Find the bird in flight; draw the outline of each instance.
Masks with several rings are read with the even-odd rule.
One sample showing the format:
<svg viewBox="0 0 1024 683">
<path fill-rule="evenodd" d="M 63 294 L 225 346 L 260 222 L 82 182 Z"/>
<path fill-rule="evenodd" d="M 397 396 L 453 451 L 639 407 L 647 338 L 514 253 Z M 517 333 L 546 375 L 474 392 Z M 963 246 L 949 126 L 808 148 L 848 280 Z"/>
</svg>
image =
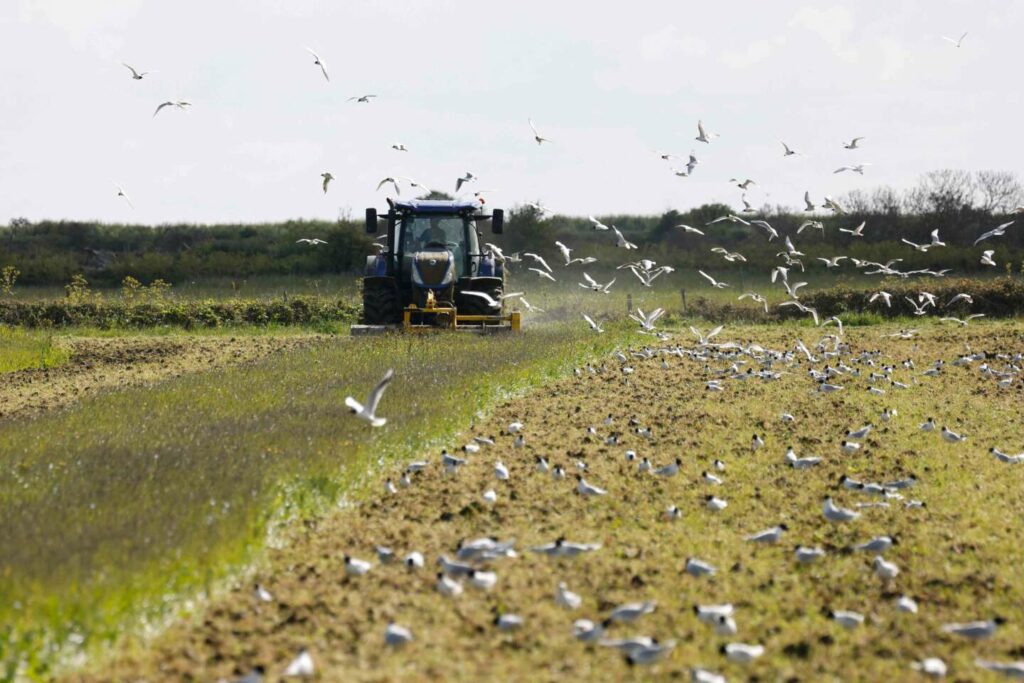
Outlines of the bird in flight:
<svg viewBox="0 0 1024 683">
<path fill-rule="evenodd" d="M 321 244 L 327 244 L 329 243 L 318 238 L 301 238 L 297 240 L 296 239 L 296 243 L 305 243 L 314 246 Z"/>
<path fill-rule="evenodd" d="M 846 149 L 850 150 L 859 149 L 858 142 L 866 138 L 862 137 L 855 137 L 848 143 L 844 143 L 843 146 Z"/>
<path fill-rule="evenodd" d="M 187 111 L 187 107 L 191 107 L 191 103 L 186 101 L 165 101 L 158 106 L 154 112 L 153 117 L 155 118 L 158 113 L 164 108 L 169 106 L 173 106 L 183 111 Z"/>
<path fill-rule="evenodd" d="M 381 187 L 388 183 L 392 184 L 395 190 L 396 194 L 400 195 L 400 188 L 396 179 L 392 177 L 386 177 L 379 182 L 377 188 L 378 192 L 381 188 Z"/>
<path fill-rule="evenodd" d="M 113 184 L 117 190 L 117 196 L 124 198 L 124 199 L 133 210 L 134 206 L 127 194 L 124 191 L 122 187 L 115 183 Z"/>
<path fill-rule="evenodd" d="M 321 174 L 322 180 L 323 178 L 322 185 L 323 192 L 326 194 L 330 181 L 334 180 L 334 176 L 329 172 L 325 172 Z"/>
<path fill-rule="evenodd" d="M 603 328 L 599 325 L 592 319 L 586 314 L 582 314 L 583 317 L 593 331 L 599 334 L 604 332 Z"/>
<path fill-rule="evenodd" d="M 314 65 L 318 65 L 320 69 L 325 79 L 325 80 L 329 82 L 329 76 L 324 62 L 312 48 L 306 47 L 307 51 L 314 57 Z"/>
<path fill-rule="evenodd" d="M 408 150 L 405 144 L 397 142 L 391 145 L 391 149 L 398 151 L 407 152 Z"/>
<path fill-rule="evenodd" d="M 1004 236 L 1006 229 L 1015 223 L 1015 221 L 1011 221 L 1002 224 L 991 230 L 981 235 L 974 243 L 975 245 L 991 237 L 999 237 Z"/>
<path fill-rule="evenodd" d="M 534 138 L 538 145 L 540 145 L 545 142 L 551 142 L 551 140 L 543 137 L 540 135 L 532 119 L 528 119 L 528 122 L 533 132 Z"/>
<path fill-rule="evenodd" d="M 698 122 L 698 135 L 695 139 L 698 141 L 703 142 L 709 144 L 712 138 L 718 137 L 718 133 L 708 133 L 704 127 L 702 122 L 700 119 Z"/>
<path fill-rule="evenodd" d="M 358 103 L 369 103 L 372 98 L 376 98 L 378 96 L 370 93 L 365 95 L 349 97 L 347 101 L 355 101 Z"/>
<path fill-rule="evenodd" d="M 963 41 L 967 34 L 965 31 L 958 39 L 955 39 L 944 36 L 942 36 L 942 39 L 952 44 L 957 48 L 961 47 Z"/>
<path fill-rule="evenodd" d="M 729 287 L 730 285 L 716 280 L 711 276 L 701 270 L 698 270 L 698 273 L 703 277 L 708 280 L 712 287 L 718 289 Z"/>
<path fill-rule="evenodd" d="M 473 173 L 467 171 L 464 176 L 458 178 L 456 184 L 456 192 L 458 192 L 463 184 L 478 179 Z"/>
<path fill-rule="evenodd" d="M 131 66 L 127 64 L 122 62 L 122 65 L 129 69 L 131 72 L 133 80 L 143 80 L 144 76 L 155 72 L 144 71 L 140 72 Z"/>
<path fill-rule="evenodd" d="M 351 396 L 346 397 L 345 404 L 356 416 L 369 422 L 371 426 L 376 427 L 384 426 L 387 420 L 376 415 L 376 412 L 384 391 L 392 380 L 394 375 L 393 369 L 389 369 L 381 380 L 369 394 L 366 405 L 363 405 Z"/>
<path fill-rule="evenodd" d="M 799 152 L 791 148 L 783 141 L 779 140 L 782 145 L 784 149 L 784 157 L 792 156 L 801 154 Z"/>
<path fill-rule="evenodd" d="M 862 175 L 864 174 L 865 167 L 871 164 L 858 164 L 851 166 L 843 166 L 834 171 L 834 174 L 843 173 L 841 172 L 850 171 Z"/>
</svg>

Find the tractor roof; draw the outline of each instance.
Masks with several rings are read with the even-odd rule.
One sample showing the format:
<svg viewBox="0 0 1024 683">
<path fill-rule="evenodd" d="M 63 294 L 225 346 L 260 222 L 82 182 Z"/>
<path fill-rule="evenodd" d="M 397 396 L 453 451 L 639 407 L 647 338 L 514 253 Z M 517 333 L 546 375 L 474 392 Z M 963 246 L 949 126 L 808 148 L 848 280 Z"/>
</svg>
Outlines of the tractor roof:
<svg viewBox="0 0 1024 683">
<path fill-rule="evenodd" d="M 394 202 L 394 209 L 401 212 L 409 212 L 425 214 L 460 214 L 475 211 L 481 208 L 480 204 L 476 201 L 470 200 L 434 200 L 412 199 L 410 200 Z"/>
</svg>

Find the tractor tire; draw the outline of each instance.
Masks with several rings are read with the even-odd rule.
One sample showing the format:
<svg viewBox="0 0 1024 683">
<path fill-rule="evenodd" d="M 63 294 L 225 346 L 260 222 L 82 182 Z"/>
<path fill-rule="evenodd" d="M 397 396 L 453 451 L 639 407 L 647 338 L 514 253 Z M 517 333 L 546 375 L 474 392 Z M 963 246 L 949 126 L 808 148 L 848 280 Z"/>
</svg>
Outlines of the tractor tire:
<svg viewBox="0 0 1024 683">
<path fill-rule="evenodd" d="M 372 325 L 385 325 L 401 323 L 402 318 L 402 308 L 399 297 L 399 293 L 393 282 L 373 282 L 364 280 L 363 287 L 363 324 Z"/>
</svg>

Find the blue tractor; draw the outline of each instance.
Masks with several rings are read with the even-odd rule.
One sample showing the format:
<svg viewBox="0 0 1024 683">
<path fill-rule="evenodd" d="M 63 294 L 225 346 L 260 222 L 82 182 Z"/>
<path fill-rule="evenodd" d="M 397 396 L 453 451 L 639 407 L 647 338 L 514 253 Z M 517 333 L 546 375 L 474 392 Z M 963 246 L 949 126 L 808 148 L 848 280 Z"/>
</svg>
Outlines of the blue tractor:
<svg viewBox="0 0 1024 683">
<path fill-rule="evenodd" d="M 519 328 L 519 312 L 506 313 L 503 299 L 505 277 L 503 262 L 481 244 L 480 225 L 488 222 L 494 235 L 503 232 L 504 214 L 499 208 L 487 213 L 481 204 L 474 200 L 415 200 L 389 202 L 389 210 L 380 216 L 375 208 L 366 209 L 366 232 L 376 234 L 384 227 L 386 242 L 376 255 L 368 256 L 363 281 L 363 325 L 354 327 L 353 333 L 371 333 L 398 327 L 408 331 L 444 328 L 487 331 Z"/>
</svg>

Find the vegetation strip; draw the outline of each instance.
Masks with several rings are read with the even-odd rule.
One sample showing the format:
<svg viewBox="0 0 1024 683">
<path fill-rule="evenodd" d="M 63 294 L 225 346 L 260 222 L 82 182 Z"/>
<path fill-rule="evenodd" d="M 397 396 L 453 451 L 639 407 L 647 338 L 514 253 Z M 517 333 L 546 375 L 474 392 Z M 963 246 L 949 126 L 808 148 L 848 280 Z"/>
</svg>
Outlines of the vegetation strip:
<svg viewBox="0 0 1024 683">
<path fill-rule="evenodd" d="M 11 676 L 17 670 L 45 678 L 68 653 L 85 647 L 91 653 L 116 640 L 128 623 L 137 624 L 141 613 L 156 621 L 176 607 L 181 594 L 206 585 L 253 557 L 272 517 L 314 515 L 343 496 L 356 495 L 367 472 L 379 463 L 410 456 L 465 425 L 496 400 L 558 376 L 583 357 L 606 352 L 623 337 L 622 327 L 598 338 L 586 335 L 576 326 L 554 325 L 503 338 L 451 335 L 354 339 L 280 355 L 250 367 L 223 369 L 87 399 L 66 412 L 10 424 L 0 431 L 0 629 L 0 657 Z M 389 425 L 372 433 L 345 412 L 343 397 L 377 381 L 383 367 L 397 370 L 387 405 Z"/>
</svg>

